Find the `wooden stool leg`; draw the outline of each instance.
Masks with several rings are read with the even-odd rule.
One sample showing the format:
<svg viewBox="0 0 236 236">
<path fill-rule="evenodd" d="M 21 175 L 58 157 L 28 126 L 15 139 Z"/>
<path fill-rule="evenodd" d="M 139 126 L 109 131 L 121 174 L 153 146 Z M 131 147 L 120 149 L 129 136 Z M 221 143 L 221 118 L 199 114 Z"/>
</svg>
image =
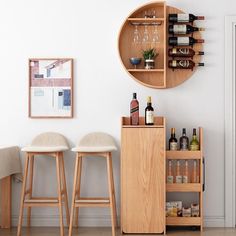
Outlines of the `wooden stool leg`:
<svg viewBox="0 0 236 236">
<path fill-rule="evenodd" d="M 74 177 L 73 189 L 72 198 L 71 213 L 70 219 L 69 234 L 69 236 L 73 235 L 72 234 L 73 220 L 74 213 L 75 203 L 76 187 L 78 168 L 79 158 L 80 158 L 78 154 L 77 153 L 75 166 Z"/>
<path fill-rule="evenodd" d="M 112 184 L 113 194 L 113 198 L 114 206 L 113 204 L 114 209 L 115 223 L 115 227 L 119 226 L 118 225 L 117 218 L 116 201 L 115 193 L 114 178 L 113 169 L 112 160 L 112 156 L 110 152 L 109 155 L 110 159 L 109 160 L 111 172 L 112 182 L 111 180 Z"/>
<path fill-rule="evenodd" d="M 2 211 L 2 215 L 0 224 L 0 228 L 8 228 L 8 230 L 11 226 L 11 210 L 12 192 L 12 180 L 11 176 L 8 176 L 0 180 L 1 190 L 1 194 L 0 192 L 1 198 L 0 196 L 1 201 L 0 208 Z"/>
<path fill-rule="evenodd" d="M 28 188 L 29 194 L 29 199 L 33 198 L 32 197 L 33 185 L 33 179 L 34 163 L 34 157 L 32 154 L 29 158 L 29 190 Z M 31 224 L 31 207 L 28 207 L 27 212 L 27 224 L 29 228 Z"/>
<path fill-rule="evenodd" d="M 61 172 L 60 158 L 60 154 L 58 153 L 57 152 L 56 159 L 56 166 L 57 174 L 58 190 L 59 207 L 60 221 L 60 235 L 63 236 L 64 236 L 64 231 L 63 220 L 63 216 L 62 199 L 61 182 L 60 174 Z"/>
<path fill-rule="evenodd" d="M 76 194 L 76 196 L 79 200 L 80 196 L 81 180 L 81 176 L 82 170 L 81 172 L 82 166 L 82 157 L 80 156 L 78 156 L 78 164 L 77 179 Z M 79 207 L 76 207 L 75 212 L 75 227 L 78 227 L 79 225 L 78 221 L 79 215 Z"/>
<path fill-rule="evenodd" d="M 28 168 L 29 162 L 29 155 L 31 154 L 27 154 L 27 156 L 25 162 L 25 166 L 23 179 L 22 190 L 21 196 L 20 207 L 19 220 L 18 225 L 17 236 L 20 236 L 21 234 L 22 221 L 23 217 L 24 204 L 25 194 L 27 179 Z"/>
<path fill-rule="evenodd" d="M 62 152 L 60 156 L 61 166 L 61 170 L 62 180 L 63 186 L 64 202 L 66 213 L 67 225 L 69 228 L 70 221 L 70 217 L 68 203 L 68 196 L 67 192 L 66 179 L 65 174 L 64 159 L 63 154 Z"/>
<path fill-rule="evenodd" d="M 114 185 L 112 183 L 113 177 L 112 164 L 111 159 L 109 153 L 108 153 L 106 158 L 107 160 L 107 169 L 108 177 L 109 191 L 109 195 L 110 205 L 111 213 L 112 229 L 112 236 L 115 236 L 115 227 L 116 223 L 115 208 L 115 204 L 113 195 L 114 191 Z"/>
</svg>

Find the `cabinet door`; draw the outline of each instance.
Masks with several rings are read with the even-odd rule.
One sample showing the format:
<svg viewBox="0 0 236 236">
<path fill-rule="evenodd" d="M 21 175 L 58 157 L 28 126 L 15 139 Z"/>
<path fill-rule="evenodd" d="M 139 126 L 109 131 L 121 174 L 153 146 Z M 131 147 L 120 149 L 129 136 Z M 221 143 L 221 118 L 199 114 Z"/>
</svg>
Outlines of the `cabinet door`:
<svg viewBox="0 0 236 236">
<path fill-rule="evenodd" d="M 122 133 L 121 169 L 121 188 L 122 213 L 121 211 L 122 219 L 122 231 L 125 233 L 160 233 L 164 232 L 165 222 L 165 141 L 164 128 L 123 128 Z"/>
</svg>

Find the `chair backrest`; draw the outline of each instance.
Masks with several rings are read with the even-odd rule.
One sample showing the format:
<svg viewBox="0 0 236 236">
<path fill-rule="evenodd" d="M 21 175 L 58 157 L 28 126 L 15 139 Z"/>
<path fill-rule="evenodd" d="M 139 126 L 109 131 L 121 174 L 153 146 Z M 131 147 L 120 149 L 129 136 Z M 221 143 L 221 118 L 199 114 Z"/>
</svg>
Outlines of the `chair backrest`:
<svg viewBox="0 0 236 236">
<path fill-rule="evenodd" d="M 101 132 L 94 132 L 86 135 L 81 139 L 78 145 L 78 147 L 110 147 L 114 150 L 117 150 L 117 148 L 114 140 L 112 136 L 108 134 Z"/>
<path fill-rule="evenodd" d="M 52 132 L 47 132 L 40 134 L 34 138 L 31 144 L 31 146 L 38 146 L 53 147 L 64 146 L 69 148 L 69 145 L 66 138 L 62 135 L 58 133 Z"/>
</svg>

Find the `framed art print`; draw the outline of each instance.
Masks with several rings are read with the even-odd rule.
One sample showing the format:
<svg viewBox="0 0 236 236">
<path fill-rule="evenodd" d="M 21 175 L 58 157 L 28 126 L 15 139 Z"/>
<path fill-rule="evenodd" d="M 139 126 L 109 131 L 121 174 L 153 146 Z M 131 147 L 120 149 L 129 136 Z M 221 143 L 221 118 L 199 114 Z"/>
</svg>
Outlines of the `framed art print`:
<svg viewBox="0 0 236 236">
<path fill-rule="evenodd" d="M 34 58 L 29 60 L 29 117 L 34 118 L 73 118 L 73 59 L 69 58 L 53 58 L 47 59 L 43 58 L 39 59 Z"/>
</svg>

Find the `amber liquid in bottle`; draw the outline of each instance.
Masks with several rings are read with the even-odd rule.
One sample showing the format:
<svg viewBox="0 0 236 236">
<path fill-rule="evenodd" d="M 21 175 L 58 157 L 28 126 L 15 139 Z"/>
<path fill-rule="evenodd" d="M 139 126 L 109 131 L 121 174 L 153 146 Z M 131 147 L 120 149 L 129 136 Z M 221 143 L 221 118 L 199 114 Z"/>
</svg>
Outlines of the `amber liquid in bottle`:
<svg viewBox="0 0 236 236">
<path fill-rule="evenodd" d="M 133 98 L 130 104 L 130 121 L 131 125 L 138 125 L 139 123 L 139 103 L 137 99 L 137 94 L 135 93 L 133 93 Z"/>
<path fill-rule="evenodd" d="M 172 166 L 172 162 L 170 159 L 168 162 L 168 169 L 167 174 L 168 172 L 167 179 L 167 183 L 173 183 L 174 181 L 173 173 Z"/>
<path fill-rule="evenodd" d="M 178 183 L 182 183 L 182 177 L 180 167 L 180 162 L 181 161 L 177 160 L 176 171 L 176 177 L 175 182 Z"/>
</svg>

